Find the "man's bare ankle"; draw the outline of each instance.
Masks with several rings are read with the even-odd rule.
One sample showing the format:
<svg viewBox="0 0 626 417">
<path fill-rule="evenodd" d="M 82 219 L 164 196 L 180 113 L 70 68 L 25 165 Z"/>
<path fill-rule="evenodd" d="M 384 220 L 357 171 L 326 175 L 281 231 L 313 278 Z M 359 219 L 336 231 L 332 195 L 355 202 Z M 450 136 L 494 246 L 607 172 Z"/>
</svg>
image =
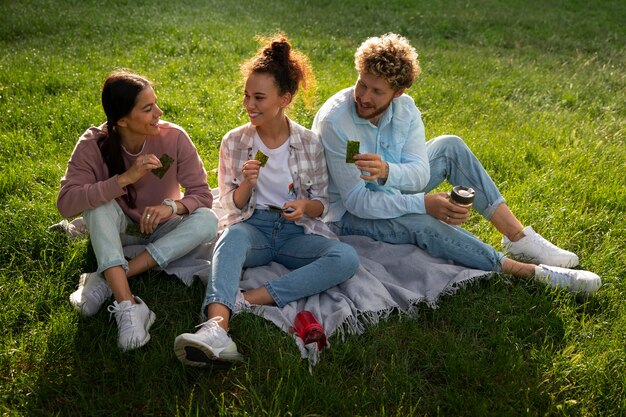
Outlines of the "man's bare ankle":
<svg viewBox="0 0 626 417">
<path fill-rule="evenodd" d="M 515 233 L 508 236 L 506 237 L 512 242 L 516 242 L 526 236 L 524 233 L 523 229 Z"/>
</svg>

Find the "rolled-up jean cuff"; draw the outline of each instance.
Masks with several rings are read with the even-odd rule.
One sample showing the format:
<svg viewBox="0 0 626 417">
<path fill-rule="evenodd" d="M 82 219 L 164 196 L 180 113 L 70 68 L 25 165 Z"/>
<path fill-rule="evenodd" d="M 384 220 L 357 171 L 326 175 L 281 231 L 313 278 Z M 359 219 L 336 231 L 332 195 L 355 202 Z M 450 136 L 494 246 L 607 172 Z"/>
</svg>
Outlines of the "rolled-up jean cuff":
<svg viewBox="0 0 626 417">
<path fill-rule="evenodd" d="M 121 266 L 127 274 L 129 270 L 128 263 L 129 262 L 124 259 L 120 260 L 113 260 L 105 264 L 101 265 L 99 265 L 96 272 L 102 276 L 104 271 L 113 267 L 120 266 Z"/>
<path fill-rule="evenodd" d="M 154 243 L 148 243 L 145 248 L 146 250 L 159 266 L 162 270 L 163 269 L 168 265 L 168 263 L 163 255 L 159 253 L 159 250 L 152 244 Z"/>
<path fill-rule="evenodd" d="M 207 309 L 208 305 L 216 303 L 221 304 L 225 306 L 232 312 L 234 309 L 234 305 L 218 297 L 211 297 L 207 299 L 206 299 L 203 304 L 201 308 L 201 316 L 205 319 L 207 319 Z"/>
<path fill-rule="evenodd" d="M 282 302 L 282 301 L 274 290 L 271 285 L 271 281 L 267 281 L 264 285 L 270 294 L 274 301 L 277 307 L 281 308 L 285 306 L 286 304 Z"/>
<path fill-rule="evenodd" d="M 487 207 L 482 214 L 483 216 L 486 220 L 490 220 L 493 215 L 498 207 L 498 206 L 502 204 L 506 204 L 506 200 L 502 197 L 500 197 Z"/>
<path fill-rule="evenodd" d="M 508 257 L 500 252 L 496 251 L 498 258 L 498 262 L 493 272 L 499 273 L 502 272 L 502 267 L 504 263 L 507 258 Z"/>
</svg>

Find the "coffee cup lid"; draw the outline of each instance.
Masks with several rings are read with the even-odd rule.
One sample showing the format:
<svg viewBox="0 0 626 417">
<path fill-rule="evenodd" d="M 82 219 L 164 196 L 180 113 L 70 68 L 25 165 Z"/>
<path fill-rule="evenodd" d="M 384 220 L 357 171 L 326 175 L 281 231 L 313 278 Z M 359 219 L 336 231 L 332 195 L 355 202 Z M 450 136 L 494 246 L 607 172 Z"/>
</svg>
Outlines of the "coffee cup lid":
<svg viewBox="0 0 626 417">
<path fill-rule="evenodd" d="M 460 204 L 471 204 L 473 201 L 475 196 L 475 192 L 472 188 L 463 186 L 455 186 L 452 191 L 451 198 L 456 202 Z"/>
</svg>

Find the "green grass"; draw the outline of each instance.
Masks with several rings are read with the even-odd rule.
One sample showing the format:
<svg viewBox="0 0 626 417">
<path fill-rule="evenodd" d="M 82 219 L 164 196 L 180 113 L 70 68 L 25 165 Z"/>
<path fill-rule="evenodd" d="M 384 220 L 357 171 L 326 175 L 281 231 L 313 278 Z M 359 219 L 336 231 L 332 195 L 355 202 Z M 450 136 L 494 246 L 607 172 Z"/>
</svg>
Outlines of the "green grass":
<svg viewBox="0 0 626 417">
<path fill-rule="evenodd" d="M 349 0 L 220 2 L 216 1 L 0 1 L 0 384 L 1 415 L 45 415 L 396 416 L 509 415 L 618 416 L 626 414 L 626 212 L 625 83 L 626 5 L 620 1 L 389 1 Z M 173 338 L 195 326 L 204 290 L 199 283 L 188 289 L 172 277 L 147 273 L 130 284 L 158 315 L 148 346 L 124 355 L 116 346 L 116 327 L 104 309 L 93 319 L 81 319 L 67 302 L 81 271 L 93 270 L 94 262 L 87 243 L 47 233 L 47 226 L 61 219 L 54 205 L 60 180 L 76 140 L 85 129 L 104 120 L 98 96 L 105 75 L 117 67 L 128 67 L 154 80 L 165 119 L 183 125 L 197 145 L 208 171 L 216 169 L 219 140 L 230 129 L 244 123 L 238 65 L 256 51 L 254 36 L 281 30 L 310 57 L 318 80 L 317 103 L 308 108 L 298 101 L 290 116 L 308 127 L 318 107 L 333 93 L 354 83 L 353 52 L 364 38 L 394 30 L 408 37 L 420 54 L 424 74 L 409 92 L 422 110 L 428 138 L 449 132 L 462 136 L 485 165 L 520 219 L 559 244 L 579 253 L 583 267 L 601 274 L 604 285 L 593 299 L 584 300 L 504 276 L 476 284 L 441 299 L 436 310 L 420 305 L 414 318 L 392 316 L 358 336 L 331 339 L 331 346 L 311 376 L 290 337 L 256 316 L 242 315 L 233 320 L 233 335 L 248 362 L 230 369 L 197 370 L 183 367 L 173 355 Z M 466 228 L 496 246 L 500 237 L 486 222 L 474 216 Z"/>
</svg>

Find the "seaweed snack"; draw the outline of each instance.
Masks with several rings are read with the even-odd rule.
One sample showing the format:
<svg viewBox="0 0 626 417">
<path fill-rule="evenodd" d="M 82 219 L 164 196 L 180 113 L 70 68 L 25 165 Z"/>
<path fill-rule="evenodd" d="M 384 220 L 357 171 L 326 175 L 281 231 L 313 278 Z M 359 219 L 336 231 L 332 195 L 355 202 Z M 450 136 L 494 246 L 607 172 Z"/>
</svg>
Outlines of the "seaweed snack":
<svg viewBox="0 0 626 417">
<path fill-rule="evenodd" d="M 360 145 L 360 141 L 348 140 L 347 144 L 346 157 L 346 163 L 353 163 L 355 162 L 354 157 L 354 155 L 359 154 Z"/>
<path fill-rule="evenodd" d="M 268 204 L 267 207 L 270 212 L 277 213 L 282 213 L 283 209 L 280 207 L 274 205 Z"/>
<path fill-rule="evenodd" d="M 262 151 L 258 150 L 254 157 L 254 160 L 256 160 L 260 162 L 261 163 L 261 167 L 264 167 L 268 159 L 268 156 L 263 153 Z"/>
<path fill-rule="evenodd" d="M 269 211 L 275 213 L 291 213 L 295 211 L 296 210 L 291 207 L 284 208 L 269 204 L 267 206 Z"/>
<path fill-rule="evenodd" d="M 161 178 L 164 176 L 174 161 L 174 159 L 170 157 L 167 153 L 164 153 L 159 159 L 162 165 L 162 166 L 153 170 L 152 169 L 152 173 Z"/>
</svg>

